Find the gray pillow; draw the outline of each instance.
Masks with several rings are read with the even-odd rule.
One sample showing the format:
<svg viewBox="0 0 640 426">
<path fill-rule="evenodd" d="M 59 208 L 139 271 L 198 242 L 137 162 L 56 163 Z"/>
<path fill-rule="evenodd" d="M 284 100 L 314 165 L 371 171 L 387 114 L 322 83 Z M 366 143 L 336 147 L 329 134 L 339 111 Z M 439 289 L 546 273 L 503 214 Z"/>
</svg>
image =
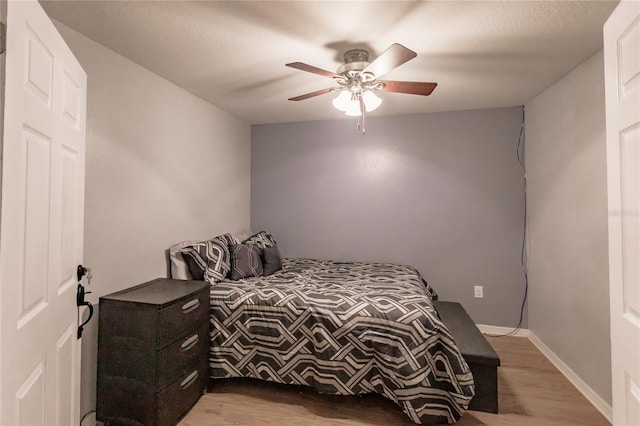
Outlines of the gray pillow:
<svg viewBox="0 0 640 426">
<path fill-rule="evenodd" d="M 263 266 L 261 258 L 261 249 L 255 245 L 251 244 L 235 244 L 229 246 L 229 249 L 231 261 L 231 280 L 238 280 L 251 277 L 259 276 L 263 274 Z"/>
<path fill-rule="evenodd" d="M 266 247 L 261 249 L 262 251 L 263 275 L 266 276 L 271 275 L 276 272 L 282 269 L 282 259 L 278 248 L 276 247 Z"/>
</svg>

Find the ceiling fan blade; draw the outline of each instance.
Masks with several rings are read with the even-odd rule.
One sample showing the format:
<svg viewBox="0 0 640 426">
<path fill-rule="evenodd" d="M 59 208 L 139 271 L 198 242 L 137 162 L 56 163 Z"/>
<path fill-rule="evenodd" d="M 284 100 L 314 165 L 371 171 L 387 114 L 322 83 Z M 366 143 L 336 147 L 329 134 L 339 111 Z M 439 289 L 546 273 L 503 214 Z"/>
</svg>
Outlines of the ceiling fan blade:
<svg viewBox="0 0 640 426">
<path fill-rule="evenodd" d="M 376 81 L 384 83 L 384 88 L 380 89 L 388 92 L 395 92 L 399 93 L 421 95 L 425 96 L 430 95 L 437 85 L 437 83 L 423 82 L 390 81 L 388 80 L 378 80 Z"/>
<path fill-rule="evenodd" d="M 328 88 L 320 90 L 304 94 L 296 97 L 290 98 L 287 100 L 294 101 L 299 101 L 331 92 L 334 88 Z"/>
<path fill-rule="evenodd" d="M 377 78 L 378 78 L 395 68 L 416 57 L 417 53 L 397 43 L 394 43 L 363 70 L 363 72 L 370 72 Z"/>
<path fill-rule="evenodd" d="M 300 70 L 309 72 L 317 74 L 323 76 L 331 78 L 337 78 L 341 77 L 338 74 L 325 70 L 306 64 L 299 62 L 287 63 L 286 66 Z"/>
</svg>

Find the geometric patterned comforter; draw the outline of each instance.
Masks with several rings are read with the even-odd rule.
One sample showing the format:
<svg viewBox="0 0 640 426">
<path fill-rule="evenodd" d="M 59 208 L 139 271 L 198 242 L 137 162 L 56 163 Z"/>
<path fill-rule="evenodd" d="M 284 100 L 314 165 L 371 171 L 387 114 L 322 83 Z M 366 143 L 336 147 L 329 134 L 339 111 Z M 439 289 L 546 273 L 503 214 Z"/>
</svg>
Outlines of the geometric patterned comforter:
<svg viewBox="0 0 640 426">
<path fill-rule="evenodd" d="M 375 392 L 397 403 L 415 423 L 453 423 L 463 414 L 474 394 L 473 377 L 449 332 L 439 319 L 431 302 L 431 296 L 419 273 L 412 267 L 383 263 L 351 263 L 305 259 L 283 259 L 283 269 L 270 276 L 249 278 L 238 281 L 224 281 L 211 286 L 211 329 L 210 374 L 211 378 L 250 377 L 287 384 L 309 385 L 321 393 L 351 395 Z"/>
</svg>

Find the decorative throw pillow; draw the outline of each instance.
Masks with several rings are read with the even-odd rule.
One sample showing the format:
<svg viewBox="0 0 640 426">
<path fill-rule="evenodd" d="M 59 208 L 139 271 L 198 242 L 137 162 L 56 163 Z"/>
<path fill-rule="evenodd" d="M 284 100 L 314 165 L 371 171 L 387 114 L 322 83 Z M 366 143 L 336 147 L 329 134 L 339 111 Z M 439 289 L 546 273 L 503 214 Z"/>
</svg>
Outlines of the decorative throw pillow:
<svg viewBox="0 0 640 426">
<path fill-rule="evenodd" d="M 229 233 L 224 233 L 226 234 L 219 235 L 211 239 L 217 239 L 227 244 L 227 245 L 240 244 L 240 240 L 233 235 Z"/>
<path fill-rule="evenodd" d="M 267 276 L 271 275 L 281 269 L 282 269 L 282 259 L 278 247 L 266 247 L 261 249 L 262 253 L 261 259 L 263 264 L 263 275 Z"/>
<path fill-rule="evenodd" d="M 196 243 L 190 246 L 184 247 L 180 252 L 189 272 L 189 276 L 194 280 L 204 280 L 204 272 L 206 268 L 207 261 L 200 256 L 200 250 L 206 251 L 204 247 L 205 243 Z"/>
<path fill-rule="evenodd" d="M 228 245 L 224 242 L 216 238 L 198 243 L 185 247 L 181 252 L 188 266 L 192 277 L 197 280 L 204 280 L 212 284 L 219 282 L 226 278 L 230 268 Z"/>
<path fill-rule="evenodd" d="M 260 248 L 252 244 L 237 244 L 229 246 L 231 261 L 231 279 L 236 280 L 263 275 L 263 266 L 260 254 Z"/>
<path fill-rule="evenodd" d="M 271 234 L 265 231 L 260 231 L 243 241 L 243 244 L 254 244 L 261 248 L 270 247 L 276 247 L 277 243 Z"/>
</svg>

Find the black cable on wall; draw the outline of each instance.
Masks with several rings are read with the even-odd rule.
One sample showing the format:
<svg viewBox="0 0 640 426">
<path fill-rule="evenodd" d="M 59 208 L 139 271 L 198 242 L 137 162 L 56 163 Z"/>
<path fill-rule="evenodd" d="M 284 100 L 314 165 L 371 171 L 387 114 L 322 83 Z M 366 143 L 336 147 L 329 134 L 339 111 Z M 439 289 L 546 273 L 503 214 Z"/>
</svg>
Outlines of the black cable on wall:
<svg viewBox="0 0 640 426">
<path fill-rule="evenodd" d="M 520 151 L 524 149 L 525 139 L 525 111 L 523 106 L 522 113 L 522 120 L 516 150 L 516 154 L 517 160 L 522 169 L 523 175 L 524 210 L 523 219 L 523 226 L 521 252 L 520 259 L 524 277 L 525 284 L 524 295 L 521 303 L 519 321 L 515 328 L 507 333 L 503 334 L 487 334 L 488 336 L 495 337 L 502 337 L 515 335 L 521 330 L 523 321 L 524 309 L 528 295 L 528 273 L 525 252 L 526 254 L 527 232 L 527 185 L 525 160 L 522 156 Z"/>
</svg>

